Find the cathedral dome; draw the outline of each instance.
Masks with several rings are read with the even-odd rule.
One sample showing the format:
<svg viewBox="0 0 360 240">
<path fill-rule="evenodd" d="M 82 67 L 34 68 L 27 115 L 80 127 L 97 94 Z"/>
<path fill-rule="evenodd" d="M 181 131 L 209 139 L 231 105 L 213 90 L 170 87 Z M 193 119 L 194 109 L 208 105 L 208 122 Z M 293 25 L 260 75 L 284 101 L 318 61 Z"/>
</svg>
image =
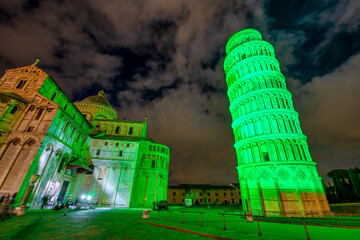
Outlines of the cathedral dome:
<svg viewBox="0 0 360 240">
<path fill-rule="evenodd" d="M 88 97 L 80 101 L 74 103 L 79 110 L 79 111 L 83 113 L 83 114 L 89 122 L 91 122 L 95 119 L 104 119 L 113 120 L 117 118 L 117 114 L 116 112 L 108 101 L 104 96 L 105 95 L 103 90 L 98 93 L 98 95 Z"/>
<path fill-rule="evenodd" d="M 90 103 L 101 105 L 102 105 L 113 108 L 112 107 L 111 105 L 108 101 L 104 96 L 105 95 L 103 90 L 99 92 L 98 95 L 88 97 L 82 100 L 81 103 L 87 103 L 85 102 L 92 104 Z"/>
</svg>

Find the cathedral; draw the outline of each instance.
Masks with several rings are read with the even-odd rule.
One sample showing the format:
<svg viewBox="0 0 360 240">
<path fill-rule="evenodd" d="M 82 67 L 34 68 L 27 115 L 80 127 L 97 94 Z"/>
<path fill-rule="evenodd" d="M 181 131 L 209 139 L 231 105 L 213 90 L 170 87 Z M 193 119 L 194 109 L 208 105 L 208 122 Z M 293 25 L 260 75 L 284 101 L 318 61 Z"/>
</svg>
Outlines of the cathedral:
<svg viewBox="0 0 360 240">
<path fill-rule="evenodd" d="M 37 67 L 37 62 L 29 66 L 6 70 L 5 74 L 0 81 L 0 196 L 5 195 L 15 198 L 14 205 L 19 205 L 26 194 L 27 206 L 33 209 L 39 209 L 43 199 L 46 195 L 50 204 L 67 201 L 73 202 L 82 199 L 99 206 L 132 207 L 151 207 L 154 201 L 166 200 L 170 150 L 167 146 L 156 142 L 147 137 L 147 118 L 143 121 L 117 120 L 117 113 L 106 99 L 104 91 L 74 103 L 66 95 L 52 77 Z"/>
</svg>

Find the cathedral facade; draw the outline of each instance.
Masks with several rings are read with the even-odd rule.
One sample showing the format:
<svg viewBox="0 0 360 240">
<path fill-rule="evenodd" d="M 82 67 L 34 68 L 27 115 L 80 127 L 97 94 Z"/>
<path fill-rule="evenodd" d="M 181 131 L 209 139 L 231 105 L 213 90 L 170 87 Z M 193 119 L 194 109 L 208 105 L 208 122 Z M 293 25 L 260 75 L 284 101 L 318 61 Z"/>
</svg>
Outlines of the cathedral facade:
<svg viewBox="0 0 360 240">
<path fill-rule="evenodd" d="M 44 196 L 48 196 L 50 204 L 69 200 L 73 202 L 77 199 L 86 197 L 90 203 L 103 206 L 134 207 L 151 207 L 154 201 L 166 200 L 170 150 L 167 146 L 156 142 L 147 137 L 147 119 L 140 121 L 118 120 L 116 112 L 104 96 L 103 90 L 98 95 L 89 97 L 74 103 L 70 100 L 57 84 L 52 77 L 37 67 L 36 63 L 29 66 L 7 70 L 5 74 L 0 81 L 0 195 L 16 196 L 15 205 L 21 202 L 31 181 L 36 180 L 27 201 L 30 208 L 40 208 Z"/>
</svg>

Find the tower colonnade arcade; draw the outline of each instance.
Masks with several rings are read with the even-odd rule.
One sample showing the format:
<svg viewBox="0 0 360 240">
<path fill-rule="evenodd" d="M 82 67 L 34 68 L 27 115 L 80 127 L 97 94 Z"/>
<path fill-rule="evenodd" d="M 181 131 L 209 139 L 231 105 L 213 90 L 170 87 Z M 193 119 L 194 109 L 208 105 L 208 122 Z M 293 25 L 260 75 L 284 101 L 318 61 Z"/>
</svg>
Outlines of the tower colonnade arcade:
<svg viewBox="0 0 360 240">
<path fill-rule="evenodd" d="M 227 55 L 224 62 L 224 67 L 230 105 L 229 109 L 233 120 L 232 126 L 235 139 L 235 146 L 238 162 L 238 171 L 244 211 L 256 214 L 266 215 L 297 216 L 323 216 L 329 213 L 329 208 L 319 176 L 309 153 L 306 137 L 301 130 L 298 113 L 294 110 L 291 93 L 286 89 L 285 78 L 281 73 L 279 64 L 275 57 L 274 50 L 270 44 L 262 40 L 261 34 L 253 29 L 245 29 L 233 35 L 229 40 L 226 47 Z"/>
</svg>

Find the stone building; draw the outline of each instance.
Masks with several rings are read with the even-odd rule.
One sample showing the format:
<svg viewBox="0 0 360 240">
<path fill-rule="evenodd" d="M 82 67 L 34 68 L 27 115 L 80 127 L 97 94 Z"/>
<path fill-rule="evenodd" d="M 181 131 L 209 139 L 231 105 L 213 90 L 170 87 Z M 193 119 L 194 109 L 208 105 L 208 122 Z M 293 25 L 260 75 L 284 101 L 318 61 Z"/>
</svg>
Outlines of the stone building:
<svg viewBox="0 0 360 240">
<path fill-rule="evenodd" d="M 201 205 L 205 204 L 212 205 L 229 205 L 240 204 L 241 198 L 240 189 L 239 184 L 234 184 L 227 185 L 221 185 L 199 184 L 182 184 L 175 186 L 169 186 L 168 189 L 167 201 L 171 204 L 184 205 L 186 199 L 191 199 L 193 204 L 197 205 L 197 204 Z"/>
<path fill-rule="evenodd" d="M 166 146 L 147 138 L 147 121 L 136 121 L 118 120 L 116 112 L 105 98 L 103 90 L 96 96 L 91 96 L 74 104 L 59 87 L 52 77 L 37 67 L 35 62 L 33 65 L 7 70 L 5 74 L 0 81 L 0 196 L 5 194 L 16 195 L 15 204 L 19 204 L 23 197 L 32 175 L 38 175 L 38 179 L 30 195 L 28 203 L 32 208 L 39 208 L 44 196 L 49 196 L 50 204 L 61 201 L 80 199 L 82 195 L 91 196 L 90 202 L 100 205 L 128 207 L 151 207 L 154 200 L 166 200 L 170 149 Z"/>
<path fill-rule="evenodd" d="M 305 136 L 301 130 L 298 113 L 294 110 L 291 93 L 287 90 L 285 78 L 281 73 L 279 63 L 276 59 L 274 49 L 271 44 L 262 40 L 262 35 L 255 29 L 245 29 L 233 35 L 229 40 L 226 46 L 227 55 L 224 62 L 224 67 L 230 105 L 229 109 L 232 117 L 232 127 L 235 139 L 235 146 L 238 163 L 237 167 L 242 195 L 243 207 L 244 211 L 263 215 L 300 216 L 323 216 L 329 214 L 329 207 L 320 178 L 315 167 L 316 163 L 312 161 Z"/>
</svg>

